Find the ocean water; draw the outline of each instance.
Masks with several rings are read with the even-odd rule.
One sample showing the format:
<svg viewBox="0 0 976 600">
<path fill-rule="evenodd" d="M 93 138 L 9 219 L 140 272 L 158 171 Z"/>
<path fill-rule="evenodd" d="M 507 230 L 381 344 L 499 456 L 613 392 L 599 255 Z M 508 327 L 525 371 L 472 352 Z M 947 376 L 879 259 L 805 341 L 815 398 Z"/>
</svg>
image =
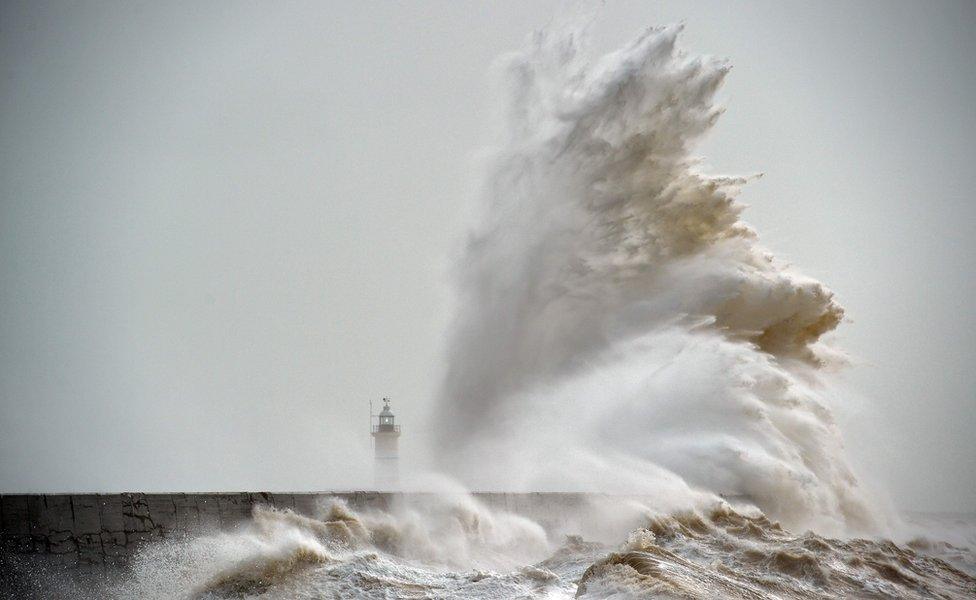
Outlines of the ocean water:
<svg viewBox="0 0 976 600">
<path fill-rule="evenodd" d="M 602 497 L 580 514 L 586 522 L 575 521 L 569 513 L 561 526 L 548 531 L 526 517 L 490 510 L 468 494 L 454 493 L 403 499 L 388 511 L 353 512 L 339 500 L 323 501 L 316 519 L 270 508 L 257 508 L 250 522 L 235 530 L 145 546 L 121 578 L 94 588 L 68 590 L 66 595 L 77 598 L 204 599 L 233 598 L 293 599 L 360 598 L 702 598 L 972 598 L 976 592 L 976 564 L 972 550 L 976 541 L 976 515 L 920 516 L 920 526 L 948 528 L 964 546 L 919 537 L 900 543 L 881 538 L 829 538 L 812 532 L 792 533 L 751 506 L 734 507 L 725 502 L 671 514 L 657 513 L 637 499 Z M 586 537 L 572 531 L 589 531 Z"/>
</svg>

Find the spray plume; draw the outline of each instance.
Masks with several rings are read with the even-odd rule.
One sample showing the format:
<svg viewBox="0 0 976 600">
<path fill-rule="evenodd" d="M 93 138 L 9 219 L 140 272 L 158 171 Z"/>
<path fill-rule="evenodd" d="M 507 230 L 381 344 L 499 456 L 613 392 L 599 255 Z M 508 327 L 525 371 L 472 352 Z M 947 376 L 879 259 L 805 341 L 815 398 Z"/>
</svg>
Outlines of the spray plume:
<svg viewBox="0 0 976 600">
<path fill-rule="evenodd" d="M 536 33 L 524 50 L 506 57 L 500 66 L 507 103 L 501 140 L 493 151 L 481 201 L 482 213 L 457 264 L 458 310 L 449 343 L 449 362 L 439 401 L 441 467 L 476 488 L 557 489 L 649 494 L 674 505 L 720 493 L 743 494 L 768 514 L 795 526 L 817 526 L 819 530 L 873 530 L 878 521 L 845 460 L 839 434 L 824 398 L 823 366 L 838 355 L 819 340 L 841 322 L 844 312 L 825 286 L 792 270 L 759 245 L 756 233 L 739 219 L 744 207 L 733 198 L 749 177 L 704 175 L 690 150 L 722 114 L 714 98 L 730 68 L 724 61 L 687 55 L 675 46 L 681 27 L 651 28 L 626 47 L 593 60 L 585 53 L 585 36 L 578 30 Z"/>
</svg>

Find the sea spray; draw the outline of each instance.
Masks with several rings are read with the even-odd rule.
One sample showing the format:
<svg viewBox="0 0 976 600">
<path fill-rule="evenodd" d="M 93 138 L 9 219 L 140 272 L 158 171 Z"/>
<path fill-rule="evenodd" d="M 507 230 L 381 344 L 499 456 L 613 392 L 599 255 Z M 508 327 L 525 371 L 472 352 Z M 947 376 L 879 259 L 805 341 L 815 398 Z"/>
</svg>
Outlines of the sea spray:
<svg viewBox="0 0 976 600">
<path fill-rule="evenodd" d="M 314 517 L 258 504 L 249 520 L 232 529 L 158 541 L 139 550 L 119 584 L 109 584 L 90 595 L 72 594 L 72 598 L 103 598 L 160 600 L 258 597 L 291 598 L 316 593 L 349 597 L 383 596 L 388 590 L 396 596 L 421 594 L 445 585 L 444 580 L 460 578 L 459 586 L 469 578 L 488 578 L 499 572 L 526 570 L 521 576 L 535 585 L 552 583 L 555 576 L 527 566 L 549 557 L 553 548 L 544 529 L 528 518 L 500 510 L 492 510 L 456 485 L 438 477 L 436 484 L 440 491 L 394 497 L 386 509 L 350 508 L 340 498 L 323 498 Z"/>
<path fill-rule="evenodd" d="M 636 498 L 594 494 L 591 506 L 576 504 L 564 517 L 564 530 L 584 533 L 558 536 L 560 527 L 547 531 L 525 518 L 489 507 L 455 486 L 449 491 L 401 496 L 384 509 L 348 506 L 338 499 L 323 499 L 316 516 L 299 515 L 287 509 L 256 507 L 252 519 L 235 530 L 160 541 L 144 547 L 118 586 L 112 583 L 92 593 L 67 596 L 75 599 L 116 598 L 211 600 L 230 598 L 474 598 L 487 600 L 597 598 L 830 598 L 971 598 L 976 589 L 976 580 L 961 570 L 914 547 L 878 540 L 829 538 L 810 532 L 795 534 L 755 509 L 739 510 L 722 501 L 695 509 L 660 511 Z M 615 522 L 626 529 L 604 526 Z"/>
<path fill-rule="evenodd" d="M 691 503 L 703 493 L 743 495 L 788 524 L 828 531 L 878 531 L 884 522 L 847 465 L 838 431 L 821 390 L 827 383 L 819 369 L 838 355 L 819 340 L 842 321 L 843 310 L 823 284 L 796 273 L 759 245 L 756 233 L 739 219 L 743 207 L 733 198 L 749 177 L 705 175 L 690 150 L 722 114 L 714 97 L 730 67 L 723 60 L 689 55 L 676 47 L 680 27 L 650 28 L 625 48 L 593 59 L 587 53 L 585 32 L 575 29 L 538 32 L 523 50 L 505 57 L 500 66 L 508 108 L 482 193 L 480 217 L 457 263 L 458 312 L 450 335 L 448 368 L 440 394 L 437 451 L 442 468 L 480 489 L 566 489 L 677 494 Z"/>
</svg>

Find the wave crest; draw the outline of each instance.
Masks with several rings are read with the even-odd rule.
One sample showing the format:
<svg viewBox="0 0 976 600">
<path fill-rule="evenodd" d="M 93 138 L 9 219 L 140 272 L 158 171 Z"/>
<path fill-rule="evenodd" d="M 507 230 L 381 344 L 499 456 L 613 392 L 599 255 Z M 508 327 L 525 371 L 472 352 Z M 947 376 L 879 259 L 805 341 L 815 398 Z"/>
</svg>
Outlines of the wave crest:
<svg viewBox="0 0 976 600">
<path fill-rule="evenodd" d="M 734 196 L 751 177 L 702 174 L 690 150 L 722 114 L 714 96 L 730 70 L 723 60 L 689 55 L 676 47 L 680 27 L 650 28 L 627 47 L 598 58 L 588 57 L 583 31 L 553 30 L 535 35 L 524 50 L 506 57 L 501 66 L 507 96 L 506 119 L 482 193 L 482 214 L 457 265 L 458 313 L 451 335 L 449 364 L 440 394 L 437 451 L 441 467 L 476 488 L 527 490 L 583 490 L 643 493 L 665 490 L 686 498 L 704 492 L 745 495 L 771 515 L 795 526 L 878 531 L 884 522 L 847 465 L 841 440 L 823 393 L 820 367 L 841 354 L 823 345 L 821 337 L 842 322 L 844 312 L 829 289 L 775 259 L 740 218 L 743 207 Z"/>
</svg>

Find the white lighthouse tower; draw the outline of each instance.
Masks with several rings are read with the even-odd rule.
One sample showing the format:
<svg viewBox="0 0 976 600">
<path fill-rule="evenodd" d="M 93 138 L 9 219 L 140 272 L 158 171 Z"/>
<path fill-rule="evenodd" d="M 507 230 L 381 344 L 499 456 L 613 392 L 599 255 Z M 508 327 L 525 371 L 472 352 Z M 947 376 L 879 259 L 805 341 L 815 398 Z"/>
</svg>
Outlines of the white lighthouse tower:
<svg viewBox="0 0 976 600">
<path fill-rule="evenodd" d="M 395 416 L 391 410 L 389 398 L 383 398 L 384 405 L 377 418 L 377 425 L 371 425 L 371 432 L 374 442 L 374 455 L 375 459 L 374 468 L 375 482 L 378 490 L 386 491 L 399 489 L 398 450 L 398 439 L 400 435 L 400 426 L 395 423 Z"/>
</svg>

